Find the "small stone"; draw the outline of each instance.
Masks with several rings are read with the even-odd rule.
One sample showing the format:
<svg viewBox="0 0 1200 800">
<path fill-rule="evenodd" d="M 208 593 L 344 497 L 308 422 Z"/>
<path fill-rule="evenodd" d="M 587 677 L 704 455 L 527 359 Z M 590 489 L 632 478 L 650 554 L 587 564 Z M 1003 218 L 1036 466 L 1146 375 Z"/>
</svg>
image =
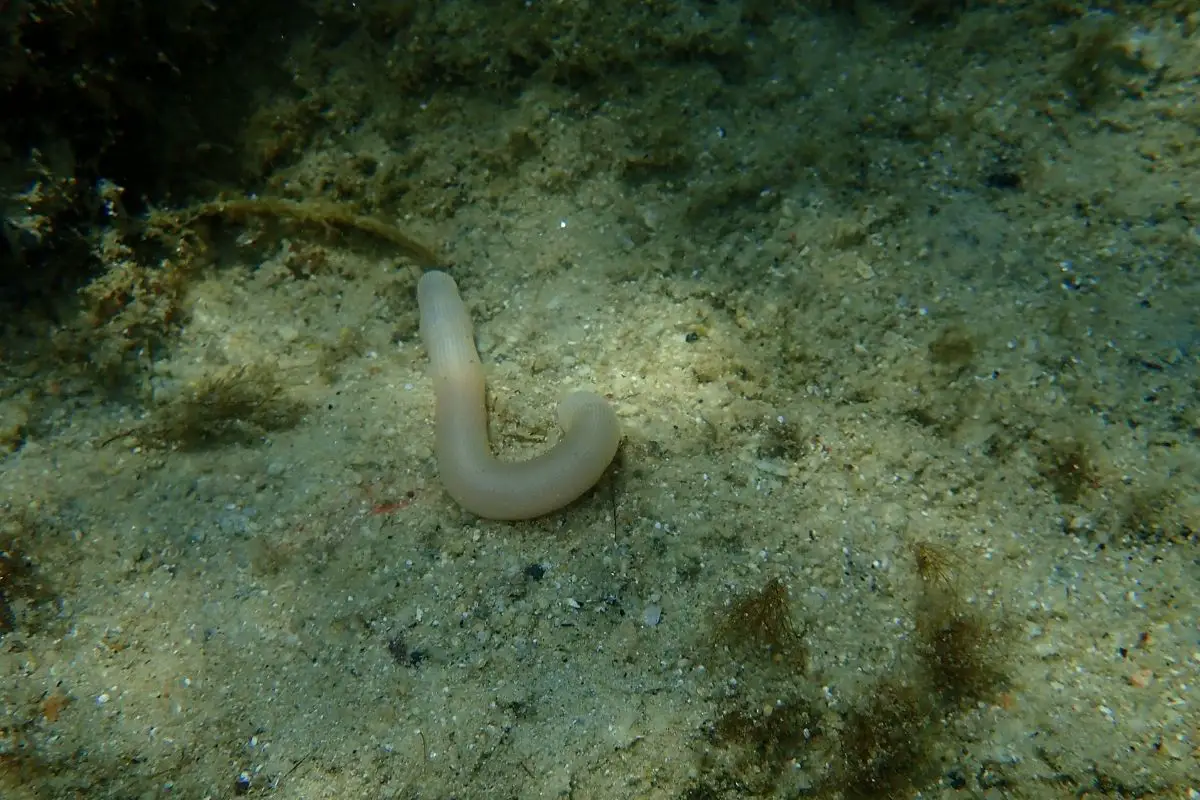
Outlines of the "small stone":
<svg viewBox="0 0 1200 800">
<path fill-rule="evenodd" d="M 1146 688 L 1153 680 L 1154 675 L 1151 669 L 1146 668 L 1135 671 L 1128 678 L 1129 685 L 1139 688 Z"/>
</svg>

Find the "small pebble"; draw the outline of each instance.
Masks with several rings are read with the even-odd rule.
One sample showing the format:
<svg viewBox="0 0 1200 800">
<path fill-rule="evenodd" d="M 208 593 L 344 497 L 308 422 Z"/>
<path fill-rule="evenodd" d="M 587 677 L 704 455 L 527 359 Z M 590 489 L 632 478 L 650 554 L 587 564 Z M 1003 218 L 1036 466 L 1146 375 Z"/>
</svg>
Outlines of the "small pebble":
<svg viewBox="0 0 1200 800">
<path fill-rule="evenodd" d="M 1128 681 L 1131 686 L 1138 688 L 1144 688 L 1150 685 L 1154 675 L 1152 670 L 1148 669 L 1140 669 L 1129 676 Z"/>
</svg>

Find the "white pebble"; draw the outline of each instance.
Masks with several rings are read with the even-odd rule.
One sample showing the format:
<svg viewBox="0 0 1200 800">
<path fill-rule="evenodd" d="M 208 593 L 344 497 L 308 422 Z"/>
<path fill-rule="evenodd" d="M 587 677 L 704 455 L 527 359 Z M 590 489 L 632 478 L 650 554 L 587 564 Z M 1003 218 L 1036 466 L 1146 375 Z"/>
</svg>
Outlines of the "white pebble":
<svg viewBox="0 0 1200 800">
<path fill-rule="evenodd" d="M 659 605 L 653 604 L 645 607 L 643 614 L 643 624 L 647 627 L 656 627 L 661 620 L 661 614 L 662 610 Z"/>
</svg>

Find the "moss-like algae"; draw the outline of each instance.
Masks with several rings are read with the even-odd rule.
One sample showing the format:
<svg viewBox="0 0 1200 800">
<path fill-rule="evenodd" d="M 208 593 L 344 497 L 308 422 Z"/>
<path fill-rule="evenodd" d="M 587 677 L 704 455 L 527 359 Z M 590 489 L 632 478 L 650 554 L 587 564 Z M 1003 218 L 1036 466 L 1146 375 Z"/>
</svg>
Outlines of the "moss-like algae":
<svg viewBox="0 0 1200 800">
<path fill-rule="evenodd" d="M 935 734 L 932 728 L 933 706 L 928 695 L 919 688 L 900 679 L 889 678 L 880 681 L 846 714 L 839 732 L 839 747 L 834 761 L 833 784 L 843 797 L 858 800 L 872 800 L 905 796 L 928 780 L 933 771 L 927 750 Z"/>
<path fill-rule="evenodd" d="M 145 424 L 110 437 L 109 441 L 125 436 L 132 436 L 141 444 L 182 449 L 195 449 L 222 444 L 254 441 L 267 433 L 293 427 L 300 419 L 304 410 L 303 404 L 288 396 L 273 367 L 257 364 L 226 369 L 206 375 L 159 403 Z"/>
<path fill-rule="evenodd" d="M 1045 439 L 1038 453 L 1038 472 L 1061 503 L 1076 504 L 1086 492 L 1097 483 L 1099 470 L 1093 448 L 1087 439 L 1073 436 L 1065 436 Z"/>
<path fill-rule="evenodd" d="M 738 598 L 722 617 L 717 626 L 718 640 L 724 643 L 738 658 L 766 660 L 774 664 L 785 665 L 791 669 L 803 671 L 807 662 L 807 655 L 802 636 L 792 619 L 787 588 L 778 578 L 772 578 L 760 590 L 748 593 Z"/>
<path fill-rule="evenodd" d="M 1075 24 L 1070 31 L 1070 57 L 1061 71 L 1061 77 L 1081 110 L 1089 111 L 1114 94 L 1122 55 L 1119 43 L 1123 23 L 1117 17 L 1101 16 L 1090 16 Z"/>
<path fill-rule="evenodd" d="M 48 580 L 41 572 L 29 548 L 35 544 L 40 532 L 38 523 L 32 516 L 0 508 L 0 641 L 7 634 L 20 628 L 35 629 L 40 626 L 44 615 L 39 612 L 54 600 L 54 593 Z M 22 617 L 14 607 L 14 603 L 26 607 L 26 614 Z"/>
<path fill-rule="evenodd" d="M 376 217 L 355 213 L 344 205 L 318 200 L 297 201 L 274 197 L 248 197 L 214 200 L 198 204 L 178 212 L 153 212 L 149 222 L 161 224 L 173 216 L 180 223 L 189 224 L 201 219 L 218 217 L 234 221 L 243 221 L 250 218 L 267 216 L 290 220 L 300 224 L 328 229 L 357 231 L 388 242 L 422 266 L 431 268 L 441 266 L 442 262 L 433 249 L 421 243 L 394 226 Z"/>
<path fill-rule="evenodd" d="M 785 792 L 784 780 L 801 780 L 793 789 L 812 796 L 834 798 L 911 798 L 937 774 L 940 765 L 934 760 L 952 729 L 948 721 L 975 703 L 996 699 L 1007 685 L 1008 641 L 1004 619 L 968 604 L 962 597 L 963 557 L 946 544 L 919 540 L 910 546 L 916 573 L 913 611 L 917 634 L 910 658 L 901 658 L 894 670 L 848 701 L 845 712 L 834 714 L 820 701 L 820 680 L 807 676 L 807 654 L 802 633 L 793 620 L 785 586 L 777 579 L 769 580 L 760 591 L 747 593 L 722 612 L 714 627 L 715 641 L 743 659 L 738 680 L 739 699 L 732 699 L 709 728 L 708 740 L 736 755 L 724 768 L 710 764 L 700 781 L 687 789 L 685 797 L 722 796 L 722 788 L 733 785 L 758 795 Z"/>
</svg>

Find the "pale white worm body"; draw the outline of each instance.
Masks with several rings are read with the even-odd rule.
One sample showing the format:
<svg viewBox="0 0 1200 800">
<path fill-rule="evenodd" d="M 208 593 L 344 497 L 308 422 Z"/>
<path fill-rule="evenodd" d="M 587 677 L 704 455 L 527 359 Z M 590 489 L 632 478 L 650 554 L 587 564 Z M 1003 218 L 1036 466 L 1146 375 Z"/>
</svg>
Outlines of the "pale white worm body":
<svg viewBox="0 0 1200 800">
<path fill-rule="evenodd" d="M 620 427 L 613 408 L 602 396 L 589 392 L 575 392 L 562 399 L 557 412 L 563 438 L 547 452 L 524 462 L 504 462 L 493 457 L 488 441 L 484 374 L 473 339 L 473 325 L 453 279 L 442 271 L 428 271 L 417 284 L 421 334 L 430 359 L 430 372 L 436 397 L 435 449 L 440 477 L 449 495 L 467 510 L 484 518 L 512 520 L 541 516 L 565 506 L 594 486 L 614 457 L 620 441 Z"/>
</svg>

